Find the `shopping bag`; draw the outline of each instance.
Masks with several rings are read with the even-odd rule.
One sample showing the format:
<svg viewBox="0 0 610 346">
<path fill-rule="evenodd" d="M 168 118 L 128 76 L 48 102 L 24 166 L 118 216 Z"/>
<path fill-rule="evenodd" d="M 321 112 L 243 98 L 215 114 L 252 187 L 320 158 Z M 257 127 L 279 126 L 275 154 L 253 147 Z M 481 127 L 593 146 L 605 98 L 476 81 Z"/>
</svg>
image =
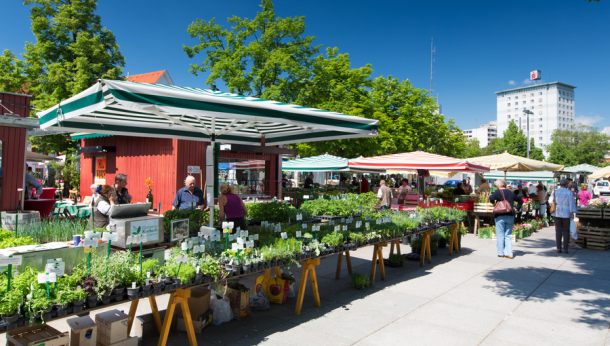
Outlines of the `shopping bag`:
<svg viewBox="0 0 610 346">
<path fill-rule="evenodd" d="M 231 321 L 233 317 L 233 315 L 229 300 L 226 298 L 221 299 L 217 299 L 216 294 L 212 291 L 210 302 L 210 307 L 213 311 L 212 317 L 214 325 L 219 325 L 226 322 Z"/>
<path fill-rule="evenodd" d="M 574 220 L 572 218 L 570 221 L 570 235 L 572 239 L 577 240 L 578 238 L 578 236 L 576 224 Z"/>
</svg>

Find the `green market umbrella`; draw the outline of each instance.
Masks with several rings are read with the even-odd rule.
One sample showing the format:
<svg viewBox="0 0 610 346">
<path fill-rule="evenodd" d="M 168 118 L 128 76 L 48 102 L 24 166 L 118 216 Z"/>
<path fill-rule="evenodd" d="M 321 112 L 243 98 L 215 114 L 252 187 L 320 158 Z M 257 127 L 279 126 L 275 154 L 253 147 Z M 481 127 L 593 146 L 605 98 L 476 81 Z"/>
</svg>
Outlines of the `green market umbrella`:
<svg viewBox="0 0 610 346">
<path fill-rule="evenodd" d="M 370 119 L 317 109 L 257 98 L 196 88 L 140 83 L 101 79 L 88 89 L 38 114 L 41 129 L 59 128 L 66 132 L 80 132 L 113 135 L 172 138 L 202 141 L 256 145 L 280 145 L 306 142 L 375 136 L 377 132 L 377 120 Z M 207 179 L 207 201 L 212 205 L 214 186 L 213 179 Z M 206 155 L 208 173 L 213 167 L 213 145 L 209 145 Z M 213 208 L 210 208 L 210 224 L 213 219 Z"/>
</svg>

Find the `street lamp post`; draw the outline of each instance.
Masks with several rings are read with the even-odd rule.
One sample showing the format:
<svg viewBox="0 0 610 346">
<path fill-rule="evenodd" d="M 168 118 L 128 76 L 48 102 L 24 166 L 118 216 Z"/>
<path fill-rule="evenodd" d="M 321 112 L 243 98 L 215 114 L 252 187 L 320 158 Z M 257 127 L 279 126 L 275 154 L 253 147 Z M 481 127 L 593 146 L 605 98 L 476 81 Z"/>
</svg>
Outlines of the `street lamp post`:
<svg viewBox="0 0 610 346">
<path fill-rule="evenodd" d="M 531 143 L 530 134 L 530 127 L 529 116 L 535 114 L 532 111 L 524 108 L 523 111 L 526 116 L 526 120 L 527 124 L 526 123 L 527 135 L 527 158 L 530 158 Z"/>
</svg>

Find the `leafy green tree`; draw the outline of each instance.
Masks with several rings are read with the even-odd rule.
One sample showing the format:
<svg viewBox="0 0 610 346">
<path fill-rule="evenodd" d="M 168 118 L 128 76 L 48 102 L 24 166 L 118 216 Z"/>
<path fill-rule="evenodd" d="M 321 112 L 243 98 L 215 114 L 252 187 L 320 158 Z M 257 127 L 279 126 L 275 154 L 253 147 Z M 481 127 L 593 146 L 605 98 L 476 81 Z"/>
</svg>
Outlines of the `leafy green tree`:
<svg viewBox="0 0 610 346">
<path fill-rule="evenodd" d="M 483 151 L 480 147 L 479 141 L 475 138 L 470 138 L 472 139 L 467 139 L 465 143 L 465 148 L 463 153 L 461 156 L 462 158 L 466 158 L 482 156 L 483 155 Z"/>
<path fill-rule="evenodd" d="M 583 163 L 595 165 L 604 165 L 604 156 L 610 148 L 610 136 L 597 131 L 590 127 L 583 126 L 575 130 L 555 130 L 552 136 L 552 142 L 549 146 L 549 161 L 567 166 L 571 166 Z"/>
<path fill-rule="evenodd" d="M 206 84 L 213 85 L 217 79 L 223 80 L 231 92 L 284 101 L 295 99 L 303 81 L 310 77 L 310 62 L 320 48 L 312 45 L 313 37 L 304 35 L 305 28 L 304 17 L 277 17 L 271 0 L 261 0 L 261 11 L 252 19 L 235 16 L 227 19 L 232 28 L 227 29 L 216 23 L 214 18 L 208 21 L 197 19 L 189 25 L 187 30 L 190 36 L 198 41 L 194 46 L 183 46 L 185 53 L 192 59 L 202 53 L 205 57 L 203 62 L 191 65 L 191 73 L 210 72 Z"/>
<path fill-rule="evenodd" d="M 26 82 L 25 69 L 24 62 L 17 58 L 13 53 L 8 50 L 4 50 L 2 55 L 0 55 L 0 91 L 11 92 L 25 92 Z"/>
<path fill-rule="evenodd" d="M 96 0 L 73 1 L 69 0 L 26 0 L 25 4 L 31 6 L 32 30 L 36 39 L 35 43 L 26 43 L 24 57 L 25 69 L 29 86 L 27 91 L 34 96 L 32 104 L 37 111 L 43 110 L 87 88 L 100 78 L 118 79 L 121 75 L 124 62 L 114 35 L 102 25 L 100 16 L 95 14 Z M 77 143 L 70 140 L 67 135 L 52 135 L 31 138 L 33 146 L 40 151 L 48 152 L 75 154 Z"/>
<path fill-rule="evenodd" d="M 502 138 L 497 138 L 491 141 L 489 145 L 483 150 L 485 154 L 493 154 L 505 152 L 518 156 L 527 157 L 527 137 L 519 127 L 512 120 L 504 133 Z M 533 138 L 530 139 L 530 158 L 538 160 L 544 160 L 543 150 L 535 146 L 535 142 Z"/>
<path fill-rule="evenodd" d="M 375 138 L 332 141 L 301 144 L 297 146 L 299 153 L 305 156 L 327 153 L 348 157 L 363 155 L 373 155 L 415 150 L 423 150 L 456 156 L 465 150 L 465 142 L 460 129 L 438 112 L 438 104 L 425 90 L 416 88 L 410 82 L 391 77 L 379 77 L 371 79 L 372 69 L 370 65 L 353 68 L 347 54 L 338 52 L 338 48 L 330 48 L 320 54 L 318 46 L 313 46 L 313 37 L 305 35 L 304 17 L 279 18 L 275 14 L 271 0 L 261 0 L 261 11 L 252 19 L 237 17 L 228 18 L 231 28 L 224 28 L 213 19 L 208 21 L 197 19 L 188 28 L 189 35 L 199 42 L 192 46 L 184 46 L 185 53 L 192 58 L 205 54 L 203 62 L 191 65 L 191 73 L 210 72 L 206 83 L 210 85 L 221 79 L 231 92 L 295 103 L 379 120 L 379 136 Z"/>
</svg>

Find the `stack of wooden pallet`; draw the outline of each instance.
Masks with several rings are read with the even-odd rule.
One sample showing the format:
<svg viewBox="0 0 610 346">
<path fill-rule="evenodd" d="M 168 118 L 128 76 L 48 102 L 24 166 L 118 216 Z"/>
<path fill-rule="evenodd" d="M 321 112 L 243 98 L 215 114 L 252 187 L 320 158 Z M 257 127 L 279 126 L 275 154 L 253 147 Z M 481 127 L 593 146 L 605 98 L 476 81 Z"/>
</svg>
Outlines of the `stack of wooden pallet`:
<svg viewBox="0 0 610 346">
<path fill-rule="evenodd" d="M 578 240 L 575 242 L 582 247 L 590 249 L 601 250 L 606 250 L 610 249 L 610 225 L 606 227 L 599 227 L 593 226 L 581 225 L 578 231 Z"/>
<path fill-rule="evenodd" d="M 577 213 L 577 217 L 579 218 L 578 229 L 578 240 L 575 242 L 582 247 L 590 249 L 601 250 L 606 250 L 610 249 L 610 210 L 599 208 L 580 208 Z"/>
</svg>

